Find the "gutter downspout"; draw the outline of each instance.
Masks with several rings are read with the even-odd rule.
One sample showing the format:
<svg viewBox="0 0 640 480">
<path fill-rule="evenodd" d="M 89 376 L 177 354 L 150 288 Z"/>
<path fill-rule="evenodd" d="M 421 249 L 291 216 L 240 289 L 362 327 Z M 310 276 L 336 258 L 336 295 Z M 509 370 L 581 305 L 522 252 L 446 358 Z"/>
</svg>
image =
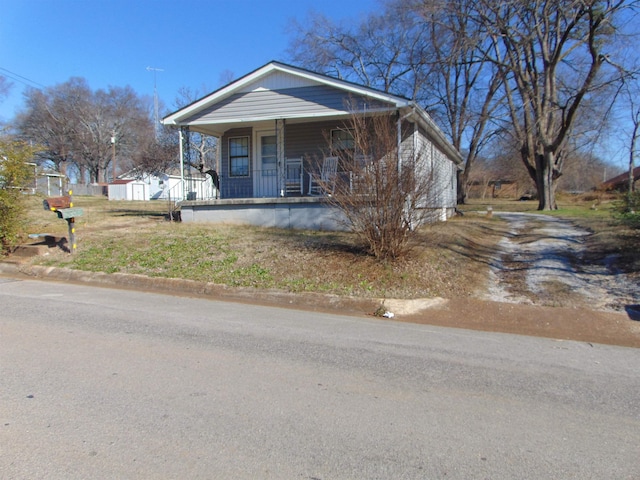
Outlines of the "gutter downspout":
<svg viewBox="0 0 640 480">
<path fill-rule="evenodd" d="M 401 185 L 400 182 L 402 182 L 402 163 L 403 163 L 401 146 L 402 144 L 402 122 L 411 116 L 415 113 L 413 109 L 403 116 L 400 116 L 400 109 L 398 109 L 397 112 L 398 117 L 397 122 L 397 168 L 399 187 L 400 189 Z M 406 203 L 405 201 L 404 214 L 405 220 L 409 225 L 410 230 L 413 230 L 414 228 L 413 222 L 410 216 L 410 209 L 408 204 L 409 200 L 408 198 Z"/>
<path fill-rule="evenodd" d="M 402 172 L 402 153 L 401 149 L 402 139 L 402 122 L 413 115 L 415 112 L 413 107 L 408 113 L 401 117 L 400 114 L 400 109 L 397 110 L 398 119 L 397 120 L 397 168 L 399 176 Z"/>
</svg>

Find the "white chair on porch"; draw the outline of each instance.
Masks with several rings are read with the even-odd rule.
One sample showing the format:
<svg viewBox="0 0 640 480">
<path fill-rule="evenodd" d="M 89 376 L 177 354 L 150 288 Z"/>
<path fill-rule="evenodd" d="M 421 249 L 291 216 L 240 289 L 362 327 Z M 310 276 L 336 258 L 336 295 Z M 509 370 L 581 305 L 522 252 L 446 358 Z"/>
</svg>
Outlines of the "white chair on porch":
<svg viewBox="0 0 640 480">
<path fill-rule="evenodd" d="M 302 158 L 285 158 L 285 171 L 284 192 L 284 196 L 302 195 L 304 190 L 303 183 L 304 174 L 303 171 L 303 162 Z"/>
<path fill-rule="evenodd" d="M 358 154 L 353 157 L 353 170 L 349 172 L 349 177 L 350 191 L 353 193 L 363 193 L 362 190 L 366 188 L 366 178 L 370 172 L 372 156 L 366 155 Z"/>
<path fill-rule="evenodd" d="M 313 195 L 332 194 L 335 187 L 335 182 L 337 173 L 338 157 L 325 157 L 320 172 L 316 174 L 309 173 L 309 189 L 308 194 Z"/>
</svg>

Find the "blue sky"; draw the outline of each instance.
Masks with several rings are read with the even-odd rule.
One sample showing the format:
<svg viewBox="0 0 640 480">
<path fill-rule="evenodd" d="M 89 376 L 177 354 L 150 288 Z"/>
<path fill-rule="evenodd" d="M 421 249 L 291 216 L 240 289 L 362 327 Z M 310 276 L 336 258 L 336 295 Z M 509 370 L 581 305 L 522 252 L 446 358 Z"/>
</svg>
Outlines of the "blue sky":
<svg viewBox="0 0 640 480">
<path fill-rule="evenodd" d="M 40 88 L 62 83 L 74 76 L 85 78 L 92 89 L 129 85 L 139 94 L 153 96 L 155 76 L 159 99 L 170 109 L 180 87 L 211 91 L 220 87 L 224 72 L 233 72 L 235 79 L 273 60 L 287 61 L 286 53 L 291 35 L 286 31 L 291 19 L 303 20 L 311 10 L 339 20 L 357 19 L 379 8 L 379 0 L 37 0 L 0 0 L 0 75 L 6 76 L 14 84 L 9 97 L 0 103 L 0 122 L 10 120 L 23 105 L 22 93 L 26 85 Z M 157 72 L 149 71 L 147 67 L 163 69 Z"/>
</svg>

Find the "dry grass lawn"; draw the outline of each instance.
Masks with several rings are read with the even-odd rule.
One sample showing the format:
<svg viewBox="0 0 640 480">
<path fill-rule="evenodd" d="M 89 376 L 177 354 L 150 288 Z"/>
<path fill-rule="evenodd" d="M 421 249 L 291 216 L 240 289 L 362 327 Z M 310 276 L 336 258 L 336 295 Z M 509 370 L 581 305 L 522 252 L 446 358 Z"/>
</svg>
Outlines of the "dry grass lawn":
<svg viewBox="0 0 640 480">
<path fill-rule="evenodd" d="M 84 216 L 78 218 L 76 224 L 78 250 L 73 256 L 58 249 L 35 259 L 33 263 L 93 271 L 132 273 L 162 277 L 185 278 L 234 286 L 251 286 L 259 288 L 275 288 L 293 292 L 307 291 L 380 298 L 468 297 L 485 290 L 489 263 L 494 256 L 494 247 L 504 234 L 505 223 L 485 214 L 486 204 L 466 205 L 464 216 L 424 228 L 417 235 L 407 258 L 392 264 L 381 264 L 368 254 L 352 234 L 346 233 L 268 229 L 244 226 L 224 226 L 167 222 L 165 218 L 168 207 L 165 202 L 110 202 L 103 198 L 74 197 L 75 206 L 84 208 Z M 42 233 L 67 236 L 67 223 L 42 208 L 42 197 L 29 197 L 25 233 Z M 591 223 L 593 244 L 590 249 L 594 256 L 604 255 L 612 249 L 635 250 L 619 243 L 623 236 L 612 234 L 609 215 L 582 216 L 582 223 Z M 505 210 L 535 210 L 535 202 L 503 202 L 493 208 Z M 637 253 L 626 258 L 640 270 Z"/>
</svg>

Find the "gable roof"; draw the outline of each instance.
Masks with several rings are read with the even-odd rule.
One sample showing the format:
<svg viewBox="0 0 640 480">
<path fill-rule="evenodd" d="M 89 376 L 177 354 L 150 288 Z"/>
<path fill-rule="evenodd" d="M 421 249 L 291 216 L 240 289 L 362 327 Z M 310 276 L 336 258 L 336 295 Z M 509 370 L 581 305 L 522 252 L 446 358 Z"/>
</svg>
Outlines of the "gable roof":
<svg viewBox="0 0 640 480">
<path fill-rule="evenodd" d="M 607 180 L 600 185 L 600 189 L 607 190 L 625 189 L 628 186 L 629 172 L 628 170 L 614 177 Z M 640 180 L 640 166 L 634 168 L 632 173 L 634 182 Z"/>
<path fill-rule="evenodd" d="M 271 90 L 279 91 L 291 89 L 299 89 L 313 86 L 334 88 L 359 97 L 364 97 L 378 103 L 388 105 L 395 108 L 406 107 L 412 103 L 408 99 L 367 87 L 275 61 L 273 61 L 215 91 L 164 117 L 162 122 L 166 125 L 178 125 L 197 114 L 236 95 L 254 92 L 265 92 Z"/>
</svg>

